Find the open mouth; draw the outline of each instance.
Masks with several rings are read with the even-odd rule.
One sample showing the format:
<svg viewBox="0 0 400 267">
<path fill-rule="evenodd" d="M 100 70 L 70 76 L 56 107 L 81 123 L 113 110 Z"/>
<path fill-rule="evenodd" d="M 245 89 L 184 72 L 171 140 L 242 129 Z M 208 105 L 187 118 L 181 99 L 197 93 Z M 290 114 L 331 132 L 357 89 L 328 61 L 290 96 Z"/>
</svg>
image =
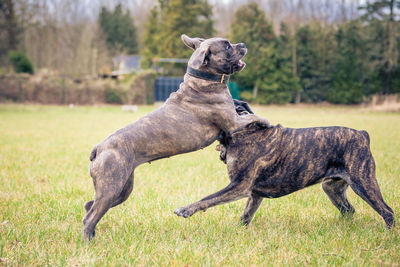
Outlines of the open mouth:
<svg viewBox="0 0 400 267">
<path fill-rule="evenodd" d="M 243 69 L 244 66 L 246 65 L 244 61 L 240 60 L 239 59 L 238 64 L 240 70 Z"/>
<path fill-rule="evenodd" d="M 233 70 L 236 71 L 240 71 L 245 67 L 246 63 L 244 61 L 240 60 L 238 60 L 233 66 Z"/>
</svg>

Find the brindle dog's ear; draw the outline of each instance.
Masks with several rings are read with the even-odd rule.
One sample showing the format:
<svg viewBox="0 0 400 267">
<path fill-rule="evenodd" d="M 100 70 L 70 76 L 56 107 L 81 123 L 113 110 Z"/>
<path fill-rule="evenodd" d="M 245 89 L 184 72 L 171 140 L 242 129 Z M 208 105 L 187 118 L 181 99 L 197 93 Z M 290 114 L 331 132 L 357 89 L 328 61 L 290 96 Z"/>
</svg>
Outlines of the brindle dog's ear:
<svg viewBox="0 0 400 267">
<path fill-rule="evenodd" d="M 184 34 L 182 34 L 181 37 L 182 40 L 185 45 L 194 50 L 196 50 L 204 40 L 205 39 L 199 38 L 191 38 Z"/>
</svg>

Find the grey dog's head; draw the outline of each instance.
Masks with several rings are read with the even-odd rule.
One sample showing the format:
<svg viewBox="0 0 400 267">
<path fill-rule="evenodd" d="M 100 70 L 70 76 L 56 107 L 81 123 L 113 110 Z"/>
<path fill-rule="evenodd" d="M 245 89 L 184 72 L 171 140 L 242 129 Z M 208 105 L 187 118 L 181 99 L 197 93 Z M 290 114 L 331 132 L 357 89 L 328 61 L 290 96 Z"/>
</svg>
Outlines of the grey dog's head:
<svg viewBox="0 0 400 267">
<path fill-rule="evenodd" d="M 196 38 L 191 38 L 184 34 L 181 37 L 185 45 L 194 50 L 194 52 L 191 57 L 188 64 L 192 68 L 218 74 L 225 74 L 229 75 L 240 71 L 245 67 L 245 63 L 240 59 L 247 53 L 247 49 L 244 43 L 232 44 L 227 40 L 223 38 L 212 38 L 208 39 Z"/>
</svg>

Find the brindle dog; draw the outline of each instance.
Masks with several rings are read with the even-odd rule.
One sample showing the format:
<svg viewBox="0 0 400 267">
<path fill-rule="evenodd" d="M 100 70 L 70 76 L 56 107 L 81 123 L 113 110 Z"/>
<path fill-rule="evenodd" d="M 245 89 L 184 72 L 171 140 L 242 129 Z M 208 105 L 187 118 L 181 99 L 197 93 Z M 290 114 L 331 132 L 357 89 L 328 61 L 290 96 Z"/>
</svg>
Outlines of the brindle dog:
<svg viewBox="0 0 400 267">
<path fill-rule="evenodd" d="M 90 157 L 90 174 L 93 180 L 96 193 L 94 199 L 85 204 L 86 214 L 83 220 L 84 237 L 90 239 L 94 236 L 96 224 L 109 209 L 124 202 L 132 192 L 134 180 L 133 176 L 134 170 L 140 164 L 162 158 L 198 150 L 207 146 L 215 141 L 220 131 L 229 132 L 242 127 L 250 123 L 256 123 L 264 127 L 269 127 L 268 121 L 252 114 L 244 116 L 240 116 L 236 113 L 233 101 L 226 84 L 226 77 L 243 69 L 245 64 L 241 59 L 248 51 L 243 43 L 231 44 L 228 40 L 220 38 L 203 39 L 197 38 L 191 38 L 182 34 L 183 43 L 194 50 L 188 65 L 197 75 L 186 73 L 178 91 L 172 94 L 162 106 L 139 120 L 115 132 L 93 148 Z M 209 77 L 217 77 L 218 81 L 213 80 Z M 205 77 L 197 78 L 198 74 Z"/>
<path fill-rule="evenodd" d="M 382 216 L 388 228 L 395 224 L 393 211 L 383 200 L 375 175 L 375 163 L 369 147 L 370 139 L 367 132 L 343 127 L 323 127 L 298 129 L 286 128 L 279 125 L 263 129 L 253 124 L 230 134 L 221 140 L 221 159 L 226 163 L 231 183 L 225 188 L 195 203 L 176 210 L 175 213 L 186 218 L 201 210 L 205 210 L 213 206 L 247 197 L 248 201 L 241 217 L 241 222 L 246 225 L 250 223 L 263 198 L 275 198 L 283 196 L 312 185 L 322 182 L 322 187 L 329 198 L 342 214 L 353 214 L 355 210 L 348 200 L 346 194 L 348 186 Z"/>
</svg>

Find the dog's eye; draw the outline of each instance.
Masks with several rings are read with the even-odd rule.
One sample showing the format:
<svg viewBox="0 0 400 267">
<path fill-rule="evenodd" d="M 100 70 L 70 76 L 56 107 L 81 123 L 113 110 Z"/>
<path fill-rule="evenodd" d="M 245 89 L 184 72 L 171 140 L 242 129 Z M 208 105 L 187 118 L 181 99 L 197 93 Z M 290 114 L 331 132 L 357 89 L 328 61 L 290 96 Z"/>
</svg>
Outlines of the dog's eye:
<svg viewBox="0 0 400 267">
<path fill-rule="evenodd" d="M 231 49 L 231 45 L 229 44 L 226 45 L 226 50 L 230 50 Z"/>
</svg>

